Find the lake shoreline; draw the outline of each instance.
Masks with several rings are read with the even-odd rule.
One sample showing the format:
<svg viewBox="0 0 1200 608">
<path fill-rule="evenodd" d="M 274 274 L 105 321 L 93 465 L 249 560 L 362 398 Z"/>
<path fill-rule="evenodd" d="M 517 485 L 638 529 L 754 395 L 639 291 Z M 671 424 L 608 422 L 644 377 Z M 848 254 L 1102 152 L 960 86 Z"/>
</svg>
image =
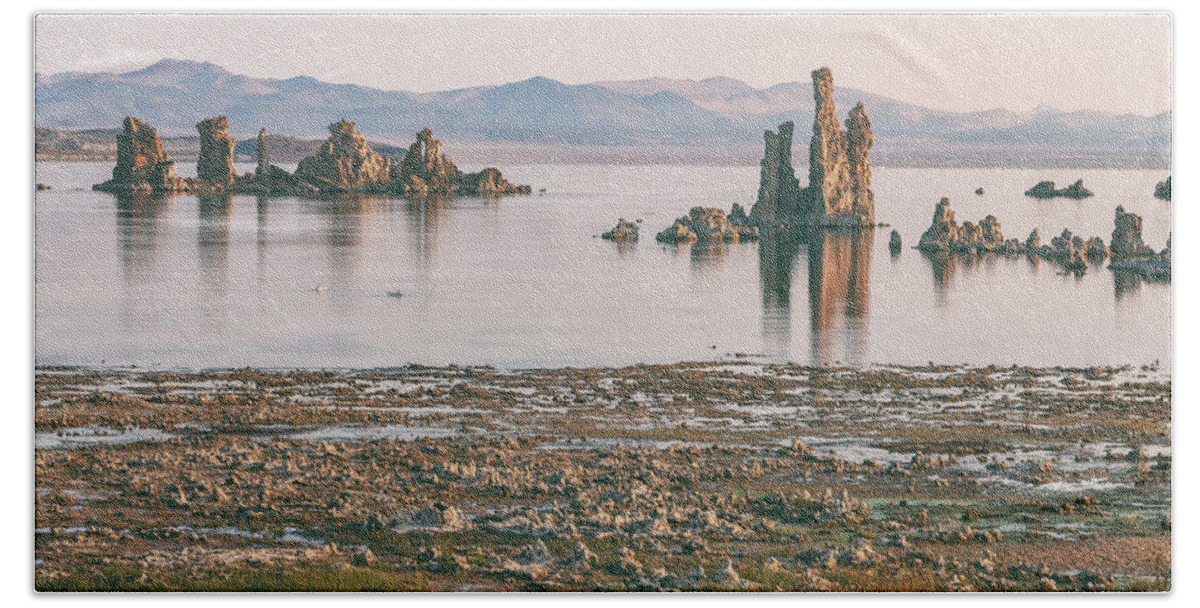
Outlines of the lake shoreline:
<svg viewBox="0 0 1200 608">
<path fill-rule="evenodd" d="M 35 584 L 38 590 L 562 590 L 940 590 L 1169 590 L 1171 554 L 1171 371 L 1154 367 L 1056 367 L 893 366 L 868 368 L 727 362 L 503 371 L 485 367 L 410 367 L 372 370 L 267 372 L 251 369 L 181 373 L 44 368 L 35 370 Z"/>
</svg>

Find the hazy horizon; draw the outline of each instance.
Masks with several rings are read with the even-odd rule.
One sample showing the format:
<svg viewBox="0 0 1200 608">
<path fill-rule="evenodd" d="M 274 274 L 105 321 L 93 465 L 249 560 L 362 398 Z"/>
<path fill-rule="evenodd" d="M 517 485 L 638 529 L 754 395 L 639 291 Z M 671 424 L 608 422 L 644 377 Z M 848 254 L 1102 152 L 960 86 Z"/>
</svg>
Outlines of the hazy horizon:
<svg viewBox="0 0 1200 608">
<path fill-rule="evenodd" d="M 698 80 L 717 77 L 735 78 L 757 88 L 807 79 L 810 70 L 824 65 L 833 69 L 837 84 L 943 111 L 968 112 L 1001 108 L 1024 112 L 1043 105 L 1067 111 L 1088 110 L 1153 115 L 1172 110 L 1172 25 L 1167 13 L 855 14 L 336 14 L 41 14 L 35 17 L 35 72 L 50 75 L 66 72 L 121 73 L 143 68 L 166 58 L 213 63 L 237 74 L 260 78 L 307 76 L 327 82 L 420 93 L 503 84 L 540 76 L 571 84 L 656 78 Z M 215 33 L 181 37 L 179 31 Z"/>
</svg>

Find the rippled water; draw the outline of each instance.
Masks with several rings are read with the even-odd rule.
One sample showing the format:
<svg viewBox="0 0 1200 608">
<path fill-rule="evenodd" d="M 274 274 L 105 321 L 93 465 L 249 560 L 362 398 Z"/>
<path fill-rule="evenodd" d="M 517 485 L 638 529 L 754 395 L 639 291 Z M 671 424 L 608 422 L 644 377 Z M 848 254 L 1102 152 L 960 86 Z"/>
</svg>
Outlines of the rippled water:
<svg viewBox="0 0 1200 608">
<path fill-rule="evenodd" d="M 127 198 L 89 190 L 112 170 L 108 163 L 37 163 L 37 180 L 54 186 L 36 198 L 36 363 L 151 367 L 370 367 L 409 364 L 492 364 L 503 367 L 626 364 L 719 358 L 735 352 L 798 362 L 894 363 L 1109 364 L 1171 361 L 1171 284 L 1117 278 L 1107 268 L 1093 267 L 1082 277 L 1062 274 L 1054 265 L 1000 257 L 948 264 L 936 262 L 911 249 L 929 222 L 937 199 L 950 196 L 959 222 L 995 214 L 1007 235 L 1023 239 L 1037 226 L 1047 241 L 1066 227 L 1083 236 L 1109 238 L 1116 205 L 1144 215 L 1146 243 L 1159 250 L 1170 232 L 1171 204 L 1152 197 L 1153 186 L 1166 172 L 1109 170 L 874 169 L 877 216 L 901 232 L 906 246 L 897 258 L 888 253 L 888 228 L 855 235 L 830 233 L 713 247 L 661 246 L 652 236 L 693 205 L 752 204 L 757 190 L 757 167 L 613 166 L 534 165 L 503 168 L 512 181 L 547 188 L 545 196 L 415 202 L 374 197 L 315 200 L 247 196 Z M 1064 184 L 1080 178 L 1098 195 L 1091 199 L 1042 201 L 1023 197 L 1023 190 L 1045 178 Z M 641 243 L 624 247 L 594 237 L 623 217 L 643 219 Z M 194 175 L 194 165 L 178 163 L 181 175 Z"/>
</svg>

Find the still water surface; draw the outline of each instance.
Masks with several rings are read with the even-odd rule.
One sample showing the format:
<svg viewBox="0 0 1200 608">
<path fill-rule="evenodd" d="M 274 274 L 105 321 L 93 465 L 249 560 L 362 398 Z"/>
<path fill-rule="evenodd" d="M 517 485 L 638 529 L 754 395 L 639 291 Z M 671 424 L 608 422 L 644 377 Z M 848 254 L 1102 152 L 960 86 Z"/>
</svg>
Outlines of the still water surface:
<svg viewBox="0 0 1200 608">
<path fill-rule="evenodd" d="M 1038 226 L 1046 242 L 1065 227 L 1084 237 L 1110 237 L 1115 206 L 1144 215 L 1145 241 L 1160 250 L 1170 232 L 1171 204 L 1152 197 L 1153 186 L 1166 172 L 1117 170 L 875 169 L 876 216 L 901 232 L 906 247 L 894 258 L 887 249 L 890 229 L 711 247 L 659 246 L 652 236 L 694 205 L 752 204 L 759 180 L 757 167 L 532 165 L 504 168 L 511 181 L 548 189 L 544 196 L 418 202 L 374 197 L 315 200 L 248 196 L 125 198 L 89 190 L 110 175 L 110 163 L 37 163 L 37 180 L 54 186 L 36 198 L 36 364 L 127 365 L 156 368 L 237 367 L 370 367 L 408 364 L 491 364 L 503 367 L 610 365 L 720 358 L 736 352 L 802 363 L 982 363 L 1047 365 L 1136 364 L 1171 361 L 1171 284 L 1122 279 L 1096 266 L 1079 278 L 1020 257 L 940 264 L 913 250 L 940 196 L 949 196 L 959 222 L 997 215 L 1006 236 L 1021 238 Z M 1064 184 L 1080 178 L 1098 195 L 1085 201 L 1040 201 L 1022 196 L 1024 189 L 1045 178 Z M 641 243 L 624 246 L 594 238 L 622 217 L 643 219 Z M 194 175 L 194 165 L 179 162 L 180 175 Z"/>
</svg>

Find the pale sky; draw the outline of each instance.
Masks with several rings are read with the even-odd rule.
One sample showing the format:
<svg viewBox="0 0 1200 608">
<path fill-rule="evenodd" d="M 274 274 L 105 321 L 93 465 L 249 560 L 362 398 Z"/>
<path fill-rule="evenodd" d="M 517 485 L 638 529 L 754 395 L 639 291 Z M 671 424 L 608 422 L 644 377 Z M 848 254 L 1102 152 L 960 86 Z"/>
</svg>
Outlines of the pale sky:
<svg viewBox="0 0 1200 608">
<path fill-rule="evenodd" d="M 1168 14 L 1059 13 L 1055 14 L 741 14 L 733 15 L 669 14 L 636 15 L 590 14 L 280 15 L 258 14 L 164 15 L 37 15 L 35 30 L 35 70 L 46 75 L 65 71 L 120 72 L 138 69 L 165 57 L 214 62 L 236 73 L 273 79 L 304 75 L 327 81 L 418 92 L 501 84 L 541 75 L 571 84 L 652 77 L 693 78 L 729 75 L 759 88 L 786 81 L 808 81 L 812 68 L 831 66 L 836 83 L 942 110 L 966 111 L 1001 108 L 1023 111 L 1044 104 L 1066 110 L 1092 109 L 1152 115 L 1172 108 L 1172 22 Z"/>
</svg>

